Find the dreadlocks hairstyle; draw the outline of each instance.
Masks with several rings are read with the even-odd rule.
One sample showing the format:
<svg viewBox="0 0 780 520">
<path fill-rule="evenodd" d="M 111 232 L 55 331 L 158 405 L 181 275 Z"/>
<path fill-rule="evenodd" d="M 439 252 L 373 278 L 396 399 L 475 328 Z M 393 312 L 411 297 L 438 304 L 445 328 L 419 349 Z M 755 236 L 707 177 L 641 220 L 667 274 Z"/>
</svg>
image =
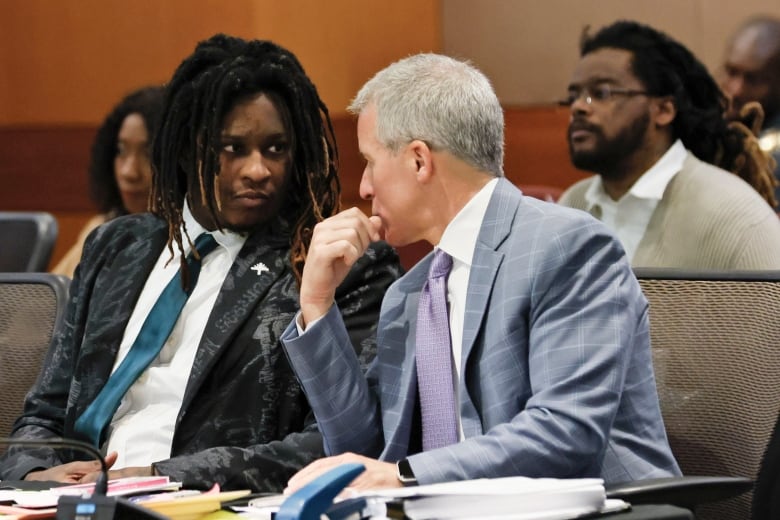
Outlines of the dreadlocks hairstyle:
<svg viewBox="0 0 780 520">
<path fill-rule="evenodd" d="M 163 112 L 163 122 L 153 148 L 152 211 L 169 223 L 168 247 L 172 254 L 174 241 L 182 255 L 182 273 L 186 273 L 182 240 L 182 212 L 184 196 L 199 197 L 218 227 L 220 202 L 216 185 L 220 169 L 221 134 L 225 117 L 238 102 L 253 94 L 267 93 L 281 115 L 291 140 L 291 184 L 281 218 L 292 224 L 290 261 L 298 284 L 314 224 L 339 211 L 340 186 L 337 175 L 337 152 L 334 133 L 327 109 L 298 60 L 291 52 L 269 41 L 246 40 L 219 34 L 197 44 L 195 52 L 180 64 L 166 90 Z"/>
<path fill-rule="evenodd" d="M 672 97 L 677 112 L 672 125 L 675 136 L 699 159 L 735 173 L 753 186 L 772 207 L 776 205 L 774 194 L 775 181 L 772 158 L 760 150 L 755 133 L 742 121 L 728 121 L 725 117 L 728 101 L 702 63 L 685 47 L 665 34 L 645 25 L 631 21 L 619 21 L 602 29 L 592 36 L 586 27 L 581 40 L 581 57 L 602 48 L 622 49 L 633 53 L 632 71 L 652 96 Z"/>
<path fill-rule="evenodd" d="M 140 114 L 149 137 L 149 143 L 153 142 L 155 133 L 158 126 L 162 109 L 163 88 L 158 86 L 148 86 L 132 92 L 120 101 L 107 116 L 98 130 L 92 145 L 88 172 L 91 198 L 101 213 L 107 214 L 110 218 L 129 213 L 123 204 L 115 176 L 114 160 L 118 152 L 118 136 L 120 128 L 126 117 L 132 114 Z"/>
</svg>

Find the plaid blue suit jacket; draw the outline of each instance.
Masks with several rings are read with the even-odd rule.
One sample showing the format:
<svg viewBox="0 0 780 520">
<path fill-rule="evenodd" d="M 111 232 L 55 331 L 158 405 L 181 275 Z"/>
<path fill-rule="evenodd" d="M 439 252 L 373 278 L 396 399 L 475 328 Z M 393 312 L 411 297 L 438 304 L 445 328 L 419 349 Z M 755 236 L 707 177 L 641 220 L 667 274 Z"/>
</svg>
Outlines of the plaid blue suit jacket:
<svg viewBox="0 0 780 520">
<path fill-rule="evenodd" d="M 281 339 L 317 418 L 328 455 L 351 451 L 393 462 L 407 457 L 420 484 L 452 480 L 519 475 L 534 477 L 603 477 L 608 484 L 680 474 L 669 447 L 659 408 L 651 357 L 646 302 L 620 245 L 605 227 L 586 213 L 527 198 L 503 178 L 495 188 L 478 237 L 468 284 L 459 388 L 459 406 L 465 440 L 455 445 L 412 455 L 408 449 L 416 395 L 415 334 L 418 299 L 433 255 L 428 255 L 390 288 L 384 298 L 377 331 L 378 354 L 364 378 L 336 307 L 299 337 L 293 323 Z"/>
</svg>

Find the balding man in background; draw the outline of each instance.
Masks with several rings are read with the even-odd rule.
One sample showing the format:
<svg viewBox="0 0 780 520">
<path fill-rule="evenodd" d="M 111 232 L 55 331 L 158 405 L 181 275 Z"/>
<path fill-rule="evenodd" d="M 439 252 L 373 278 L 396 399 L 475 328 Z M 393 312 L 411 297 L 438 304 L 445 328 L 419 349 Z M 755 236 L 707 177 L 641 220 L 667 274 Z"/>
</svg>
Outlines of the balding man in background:
<svg viewBox="0 0 780 520">
<path fill-rule="evenodd" d="M 765 114 L 760 136 L 760 144 L 762 149 L 772 154 L 776 162 L 780 163 L 780 18 L 768 16 L 757 16 L 747 20 L 735 33 L 729 43 L 724 58 L 724 74 L 721 81 L 722 90 L 732 98 L 732 106 L 731 115 L 735 117 L 747 102 L 756 101 L 762 105 Z M 775 170 L 775 175 L 780 180 L 780 165 Z M 776 198 L 780 201 L 780 185 L 776 190 Z"/>
</svg>

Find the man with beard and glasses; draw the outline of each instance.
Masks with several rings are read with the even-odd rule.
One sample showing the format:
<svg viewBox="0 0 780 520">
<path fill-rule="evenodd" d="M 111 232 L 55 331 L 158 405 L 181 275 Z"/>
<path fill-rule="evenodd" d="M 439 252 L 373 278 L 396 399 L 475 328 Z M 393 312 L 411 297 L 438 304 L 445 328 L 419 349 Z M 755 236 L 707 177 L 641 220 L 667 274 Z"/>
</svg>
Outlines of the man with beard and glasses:
<svg viewBox="0 0 780 520">
<path fill-rule="evenodd" d="M 703 65 L 686 48 L 658 30 L 630 21 L 620 21 L 582 39 L 581 58 L 575 69 L 563 104 L 571 108 L 568 140 L 571 158 L 575 167 L 599 174 L 572 185 L 561 198 L 559 203 L 591 212 L 616 233 L 634 267 L 669 267 L 725 270 L 780 269 L 780 222 L 774 212 L 774 180 L 770 159 L 758 149 L 754 135 L 743 124 L 725 120 L 726 99 Z"/>
</svg>

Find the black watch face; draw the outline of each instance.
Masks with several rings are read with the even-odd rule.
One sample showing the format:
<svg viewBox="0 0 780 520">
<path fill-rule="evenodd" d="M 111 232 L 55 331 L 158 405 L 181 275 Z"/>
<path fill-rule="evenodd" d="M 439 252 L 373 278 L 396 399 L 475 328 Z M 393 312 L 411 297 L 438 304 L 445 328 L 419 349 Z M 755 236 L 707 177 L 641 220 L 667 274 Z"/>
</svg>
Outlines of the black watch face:
<svg viewBox="0 0 780 520">
<path fill-rule="evenodd" d="M 407 459 L 403 459 L 397 463 L 398 473 L 398 477 L 401 482 L 405 485 L 416 485 L 417 483 L 415 476 L 409 463 Z"/>
</svg>

